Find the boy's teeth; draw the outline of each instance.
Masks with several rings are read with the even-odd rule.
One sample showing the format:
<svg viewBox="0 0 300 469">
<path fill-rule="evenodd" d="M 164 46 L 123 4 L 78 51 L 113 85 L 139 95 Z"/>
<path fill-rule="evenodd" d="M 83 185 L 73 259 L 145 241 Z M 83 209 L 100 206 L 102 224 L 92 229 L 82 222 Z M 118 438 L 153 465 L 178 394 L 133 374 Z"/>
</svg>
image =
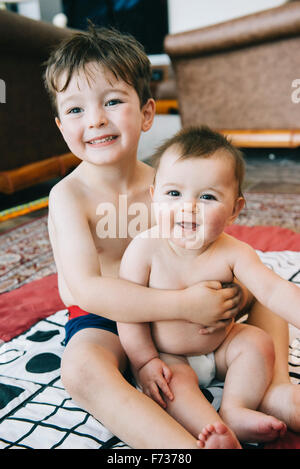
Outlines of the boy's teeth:
<svg viewBox="0 0 300 469">
<path fill-rule="evenodd" d="M 113 140 L 116 137 L 112 136 L 108 136 L 110 137 L 107 137 L 99 139 L 91 140 L 90 143 L 93 144 L 102 143 Z"/>
</svg>

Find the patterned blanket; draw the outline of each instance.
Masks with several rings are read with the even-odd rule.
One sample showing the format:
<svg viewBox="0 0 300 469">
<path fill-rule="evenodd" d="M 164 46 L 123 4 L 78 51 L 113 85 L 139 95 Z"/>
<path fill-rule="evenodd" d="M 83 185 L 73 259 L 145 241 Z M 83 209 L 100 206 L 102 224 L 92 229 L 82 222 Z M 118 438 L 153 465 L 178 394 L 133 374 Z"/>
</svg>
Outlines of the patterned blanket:
<svg viewBox="0 0 300 469">
<path fill-rule="evenodd" d="M 0 448 L 32 448 L 37 449 L 72 448 L 81 449 L 128 448 L 125 443 L 120 441 L 98 421 L 82 409 L 73 401 L 64 388 L 60 378 L 60 363 L 64 347 L 64 325 L 67 320 L 67 311 L 62 309 L 35 324 L 28 330 L 0 346 Z M 257 251 L 263 262 L 284 278 L 300 285 L 300 252 L 287 251 L 275 252 L 267 252 Z M 289 361 L 290 377 L 293 382 L 300 384 L 300 331 L 290 325 L 290 340 Z M 222 398 L 223 383 L 215 381 L 203 391 L 208 400 L 218 409 Z"/>
</svg>

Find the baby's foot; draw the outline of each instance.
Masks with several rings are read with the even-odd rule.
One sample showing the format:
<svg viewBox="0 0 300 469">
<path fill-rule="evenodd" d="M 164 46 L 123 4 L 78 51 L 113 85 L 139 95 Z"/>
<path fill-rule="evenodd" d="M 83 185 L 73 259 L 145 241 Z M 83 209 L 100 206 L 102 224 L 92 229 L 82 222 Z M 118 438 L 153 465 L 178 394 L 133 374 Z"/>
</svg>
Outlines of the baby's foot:
<svg viewBox="0 0 300 469">
<path fill-rule="evenodd" d="M 222 411 L 221 414 L 226 424 L 230 426 L 236 434 L 240 441 L 251 442 L 265 442 L 272 441 L 285 435 L 287 428 L 285 423 L 270 415 L 267 415 L 260 412 L 244 408 L 228 408 L 226 412 Z"/>
<path fill-rule="evenodd" d="M 230 431 L 228 427 L 221 422 L 217 422 L 215 423 L 206 425 L 202 430 L 198 437 L 197 444 L 199 448 L 204 449 L 241 449 L 240 445 L 234 434 Z"/>
</svg>

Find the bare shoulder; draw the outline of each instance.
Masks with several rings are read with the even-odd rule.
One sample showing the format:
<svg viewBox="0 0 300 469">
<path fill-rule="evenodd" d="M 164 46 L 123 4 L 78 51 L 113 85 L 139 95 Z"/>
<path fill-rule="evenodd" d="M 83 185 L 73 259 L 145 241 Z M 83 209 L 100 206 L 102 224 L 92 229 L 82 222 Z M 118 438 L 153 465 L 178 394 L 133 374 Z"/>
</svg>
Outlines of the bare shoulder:
<svg viewBox="0 0 300 469">
<path fill-rule="evenodd" d="M 154 249 L 159 241 L 157 225 L 151 228 L 142 232 L 134 237 L 127 248 L 126 250 L 135 251 L 144 257 L 149 258 Z"/>
<path fill-rule="evenodd" d="M 69 175 L 57 183 L 51 190 L 49 196 L 48 226 L 50 235 L 53 236 L 55 231 L 58 232 L 68 233 L 76 231 L 78 234 L 81 230 L 79 229 L 87 226 L 88 220 L 86 206 L 82 190 L 75 177 Z"/>
<path fill-rule="evenodd" d="M 161 241 L 157 235 L 157 227 L 153 227 L 141 233 L 131 240 L 124 253 L 122 260 L 122 264 L 130 262 L 132 265 L 136 263 L 140 265 L 151 265 L 153 258 L 154 254 L 157 250 L 158 245 Z"/>
<path fill-rule="evenodd" d="M 51 190 L 49 194 L 49 210 L 52 216 L 53 216 L 58 212 L 67 207 L 70 209 L 73 206 L 78 209 L 82 204 L 83 199 L 82 197 L 83 193 L 80 187 L 81 185 L 76 177 L 70 174 L 57 183 Z"/>
<path fill-rule="evenodd" d="M 218 242 L 220 250 L 221 248 L 225 252 L 231 256 L 233 255 L 236 256 L 247 253 L 251 254 L 253 252 L 254 254 L 255 250 L 249 244 L 234 237 L 228 234 L 224 233 L 223 233 L 219 239 Z"/>
</svg>

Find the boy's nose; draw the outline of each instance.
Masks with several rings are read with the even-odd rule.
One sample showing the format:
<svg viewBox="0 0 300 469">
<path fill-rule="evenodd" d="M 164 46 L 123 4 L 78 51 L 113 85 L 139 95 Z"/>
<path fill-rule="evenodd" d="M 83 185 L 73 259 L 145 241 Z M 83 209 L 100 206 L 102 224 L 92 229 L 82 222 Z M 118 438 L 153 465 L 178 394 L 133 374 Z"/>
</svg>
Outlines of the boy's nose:
<svg viewBox="0 0 300 469">
<path fill-rule="evenodd" d="M 104 111 L 100 109 L 96 109 L 92 111 L 91 111 L 89 115 L 89 127 L 92 128 L 96 127 L 97 128 L 107 124 L 107 118 Z"/>
</svg>

